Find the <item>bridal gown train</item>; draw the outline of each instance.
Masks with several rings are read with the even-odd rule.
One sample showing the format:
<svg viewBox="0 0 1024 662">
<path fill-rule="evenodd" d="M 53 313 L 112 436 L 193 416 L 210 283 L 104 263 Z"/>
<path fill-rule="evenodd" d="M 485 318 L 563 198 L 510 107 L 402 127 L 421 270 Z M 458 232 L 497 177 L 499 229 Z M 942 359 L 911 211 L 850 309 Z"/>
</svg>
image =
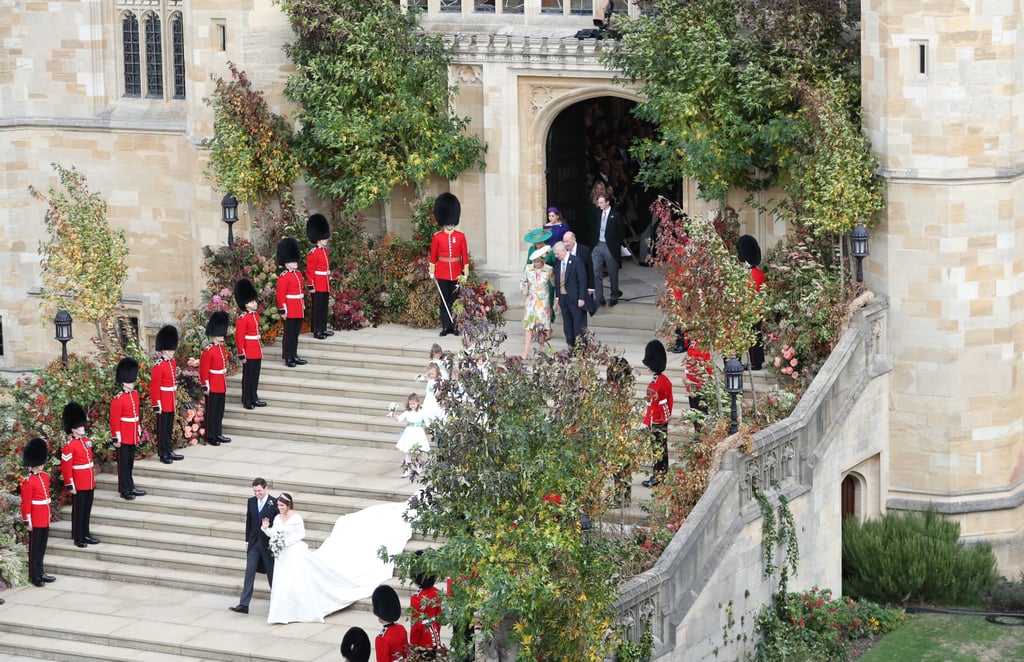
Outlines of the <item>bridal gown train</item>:
<svg viewBox="0 0 1024 662">
<path fill-rule="evenodd" d="M 377 505 L 340 517 L 336 522 L 331 534 L 317 550 L 311 551 L 304 541 L 305 529 L 301 516 L 293 511 L 287 521 L 280 522 L 280 515 L 265 533 L 273 537 L 278 530 L 283 531 L 285 546 L 275 561 L 268 623 L 323 622 L 324 616 L 339 610 L 358 600 L 369 597 L 377 586 L 393 576 L 393 563 L 383 563 L 376 553 L 383 544 L 391 555 L 401 553 L 411 536 L 411 525 L 402 519 L 407 506 L 404 502 Z"/>
</svg>

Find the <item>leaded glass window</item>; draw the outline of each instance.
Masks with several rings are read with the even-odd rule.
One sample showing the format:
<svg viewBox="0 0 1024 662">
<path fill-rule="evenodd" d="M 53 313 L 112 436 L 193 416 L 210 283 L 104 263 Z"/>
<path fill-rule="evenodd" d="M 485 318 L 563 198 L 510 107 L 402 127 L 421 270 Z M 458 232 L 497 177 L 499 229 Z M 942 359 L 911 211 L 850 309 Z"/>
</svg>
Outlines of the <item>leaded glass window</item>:
<svg viewBox="0 0 1024 662">
<path fill-rule="evenodd" d="M 461 0 L 440 0 L 440 11 L 442 12 L 461 13 Z"/>
<path fill-rule="evenodd" d="M 122 37 L 124 53 L 124 96 L 131 97 L 141 97 L 141 67 L 138 19 L 133 13 L 126 13 L 122 20 Z"/>
<path fill-rule="evenodd" d="M 186 94 L 185 79 L 184 40 L 183 21 L 181 13 L 175 13 L 172 17 L 172 44 L 174 87 L 173 94 L 173 98 L 178 99 L 184 99 Z"/>
<path fill-rule="evenodd" d="M 159 17 L 154 14 L 150 14 L 145 18 L 146 80 L 146 90 L 148 98 L 163 98 L 162 54 L 162 44 Z"/>
</svg>

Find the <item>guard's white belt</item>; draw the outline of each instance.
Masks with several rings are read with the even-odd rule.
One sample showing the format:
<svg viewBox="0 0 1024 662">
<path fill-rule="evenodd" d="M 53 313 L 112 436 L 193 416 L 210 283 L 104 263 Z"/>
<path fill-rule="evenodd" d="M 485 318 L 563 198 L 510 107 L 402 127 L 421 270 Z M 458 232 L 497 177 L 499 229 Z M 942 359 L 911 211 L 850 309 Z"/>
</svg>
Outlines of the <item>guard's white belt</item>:
<svg viewBox="0 0 1024 662">
<path fill-rule="evenodd" d="M 314 271 L 314 275 L 325 276 L 329 276 L 331 272 L 327 271 Z"/>
<path fill-rule="evenodd" d="M 245 334 L 244 339 L 249 340 L 259 340 L 261 336 L 257 335 L 246 335 Z"/>
<path fill-rule="evenodd" d="M 44 500 L 32 500 L 31 503 L 33 505 L 47 505 L 51 503 L 51 500 L 48 498 Z"/>
<path fill-rule="evenodd" d="M 667 397 L 666 399 L 659 400 L 658 404 L 663 405 L 667 403 L 668 401 Z"/>
<path fill-rule="evenodd" d="M 226 369 L 222 370 L 217 370 L 211 369 L 210 372 L 212 374 L 226 374 Z"/>
<path fill-rule="evenodd" d="M 72 465 L 72 469 L 75 470 L 81 470 L 90 469 L 94 466 L 92 462 L 88 462 L 90 463 L 79 465 Z"/>
<path fill-rule="evenodd" d="M 304 294 L 288 294 L 287 293 L 286 298 L 295 299 L 299 299 L 303 298 Z"/>
<path fill-rule="evenodd" d="M 172 392 L 176 390 L 176 386 L 161 386 L 160 389 L 162 391 L 170 391 Z"/>
<path fill-rule="evenodd" d="M 139 421 L 138 417 L 122 417 L 119 419 L 123 422 L 130 422 L 134 423 Z"/>
</svg>

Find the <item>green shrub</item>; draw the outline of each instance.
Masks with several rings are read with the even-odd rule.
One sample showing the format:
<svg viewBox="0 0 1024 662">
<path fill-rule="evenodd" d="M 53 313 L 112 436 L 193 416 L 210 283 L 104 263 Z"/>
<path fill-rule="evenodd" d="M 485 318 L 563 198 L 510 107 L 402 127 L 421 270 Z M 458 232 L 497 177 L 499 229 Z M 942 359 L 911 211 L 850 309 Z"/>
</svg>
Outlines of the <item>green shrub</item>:
<svg viewBox="0 0 1024 662">
<path fill-rule="evenodd" d="M 843 528 L 843 578 L 845 591 L 850 595 L 886 603 L 964 604 L 976 601 L 980 592 L 991 586 L 997 579 L 995 556 L 987 543 L 968 546 L 960 542 L 960 523 L 940 517 L 933 509 L 923 513 L 906 513 L 892 514 L 860 524 L 853 518 L 846 519 Z"/>
<path fill-rule="evenodd" d="M 1001 577 L 987 589 L 983 591 L 980 596 L 982 604 L 987 610 L 1018 613 L 1024 612 L 1024 571 L 1018 580 L 1011 580 Z"/>
</svg>

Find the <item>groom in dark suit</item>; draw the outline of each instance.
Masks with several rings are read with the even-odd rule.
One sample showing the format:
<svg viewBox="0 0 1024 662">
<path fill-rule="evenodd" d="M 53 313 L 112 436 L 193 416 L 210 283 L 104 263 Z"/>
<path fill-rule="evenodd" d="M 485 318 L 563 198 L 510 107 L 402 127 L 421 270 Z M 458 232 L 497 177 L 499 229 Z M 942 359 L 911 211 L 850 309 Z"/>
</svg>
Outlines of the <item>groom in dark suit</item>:
<svg viewBox="0 0 1024 662">
<path fill-rule="evenodd" d="M 254 589 L 255 576 L 258 571 L 267 573 L 268 584 L 272 586 L 274 565 L 274 559 L 269 546 L 269 539 L 261 530 L 263 518 L 269 518 L 272 522 L 278 511 L 276 499 L 267 493 L 267 482 L 262 478 L 255 478 L 252 484 L 254 496 L 248 499 L 246 518 L 246 565 L 243 588 L 239 604 L 229 608 L 233 612 L 247 614 Z"/>
<path fill-rule="evenodd" d="M 587 278 L 582 258 L 570 255 L 563 241 L 554 244 L 554 251 L 558 261 L 554 267 L 554 284 L 557 301 L 556 305 L 562 316 L 565 336 L 570 349 L 574 348 L 578 339 L 587 332 L 587 304 L 589 297 L 587 290 Z"/>
</svg>

